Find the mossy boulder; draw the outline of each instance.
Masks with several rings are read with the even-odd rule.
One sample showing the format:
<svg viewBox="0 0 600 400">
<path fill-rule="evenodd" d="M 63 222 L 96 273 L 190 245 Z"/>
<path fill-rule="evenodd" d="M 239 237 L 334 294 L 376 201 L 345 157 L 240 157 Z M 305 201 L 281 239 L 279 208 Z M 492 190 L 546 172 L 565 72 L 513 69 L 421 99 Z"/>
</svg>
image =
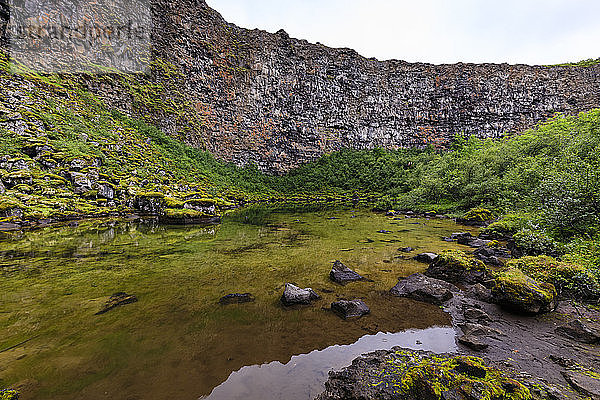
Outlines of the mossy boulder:
<svg viewBox="0 0 600 400">
<path fill-rule="evenodd" d="M 162 215 L 165 208 L 164 194 L 159 192 L 140 192 L 142 193 L 137 193 L 133 200 L 133 208 L 145 214 L 152 215 Z"/>
<path fill-rule="evenodd" d="M 15 391 L 16 390 L 4 389 L 0 389 L 0 400 L 18 400 L 19 398 L 19 392 Z"/>
<path fill-rule="evenodd" d="M 557 305 L 557 293 L 555 288 L 551 283 L 539 282 L 528 276 L 519 269 L 514 268 L 508 268 L 495 274 L 495 286 L 492 290 L 492 294 L 496 302 L 502 306 L 512 311 L 523 314 L 536 314 L 549 312 L 555 309 Z"/>
<path fill-rule="evenodd" d="M 486 282 L 488 274 L 487 269 L 483 262 L 470 256 L 463 252 L 458 250 L 447 250 L 440 253 L 434 260 L 425 273 L 427 276 L 453 283 L 465 283 L 472 284 Z"/>
<path fill-rule="evenodd" d="M 316 398 L 320 400 L 362 400 L 366 399 L 389 400 L 395 399 L 412 400 L 439 400 L 454 399 L 458 400 L 509 399 L 513 400 L 532 399 L 532 395 L 528 388 L 499 370 L 488 366 L 481 358 L 431 353 L 397 348 L 387 351 L 379 351 L 364 355 L 353 361 L 352 365 L 341 371 L 331 372 L 325 391 Z"/>
<path fill-rule="evenodd" d="M 503 239 L 510 238 L 526 225 L 527 221 L 529 221 L 531 217 L 529 215 L 522 213 L 510 213 L 505 215 L 497 221 L 493 222 L 481 230 L 482 237 L 483 236 L 494 239 Z"/>
<path fill-rule="evenodd" d="M 457 218 L 457 222 L 462 224 L 474 226 L 483 226 L 494 219 L 494 214 L 489 209 L 483 208 L 474 208 L 465 213 L 461 218 Z"/>
<path fill-rule="evenodd" d="M 557 291 L 559 296 L 565 298 L 596 302 L 600 301 L 600 283 L 595 275 L 587 268 L 577 263 L 560 261 L 550 256 L 528 256 L 514 260 L 510 260 L 506 265 L 512 268 L 518 268 L 529 276 L 539 281 L 553 284 Z"/>
</svg>

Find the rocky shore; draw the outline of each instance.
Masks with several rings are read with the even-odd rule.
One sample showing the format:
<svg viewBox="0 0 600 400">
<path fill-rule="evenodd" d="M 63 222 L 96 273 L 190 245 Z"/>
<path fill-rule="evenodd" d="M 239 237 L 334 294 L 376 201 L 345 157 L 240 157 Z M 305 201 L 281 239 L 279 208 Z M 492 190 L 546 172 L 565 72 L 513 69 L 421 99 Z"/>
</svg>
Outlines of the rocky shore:
<svg viewBox="0 0 600 400">
<path fill-rule="evenodd" d="M 453 250 L 434 257 L 424 274 L 415 274 L 403 279 L 389 292 L 393 295 L 440 305 L 450 316 L 457 333 L 458 354 L 435 354 L 399 348 L 379 351 L 361 356 L 345 369 L 331 372 L 324 391 L 318 400 L 413 399 L 600 399 L 600 310 L 597 306 L 600 295 L 600 289 L 595 278 L 580 279 L 584 270 L 575 265 L 567 265 L 547 256 L 512 259 L 512 254 L 519 254 L 518 248 L 508 249 L 511 237 L 491 238 L 485 228 L 478 238 L 459 232 L 443 240 L 454 241 L 473 247 L 471 254 Z M 415 259 L 428 260 L 424 253 Z"/>
</svg>

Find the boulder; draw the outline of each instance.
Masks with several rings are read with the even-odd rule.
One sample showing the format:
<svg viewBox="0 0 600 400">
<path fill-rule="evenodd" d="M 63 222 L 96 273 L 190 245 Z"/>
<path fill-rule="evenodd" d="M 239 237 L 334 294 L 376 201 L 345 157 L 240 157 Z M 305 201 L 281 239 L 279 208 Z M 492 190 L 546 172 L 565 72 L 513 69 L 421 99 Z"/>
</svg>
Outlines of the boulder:
<svg viewBox="0 0 600 400">
<path fill-rule="evenodd" d="M 411 247 L 402 247 L 404 248 L 399 248 L 398 251 L 400 252 L 409 253 L 415 250 Z"/>
<path fill-rule="evenodd" d="M 510 268 L 496 274 L 496 282 L 495 286 L 492 290 L 492 294 L 495 302 L 508 309 L 518 313 L 529 314 L 536 314 L 549 312 L 555 309 L 557 305 L 557 294 L 556 290 L 552 284 L 538 282 L 526 275 L 520 270 L 516 268 Z"/>
<path fill-rule="evenodd" d="M 484 282 L 487 278 L 487 269 L 484 263 L 469 256 L 462 251 L 452 250 L 448 250 L 443 252 L 434 260 L 425 273 L 425 275 L 438 279 L 454 283 L 463 283 L 472 284 Z"/>
<path fill-rule="evenodd" d="M 437 254 L 433 253 L 422 253 L 414 257 L 415 260 L 419 262 L 424 263 L 430 264 L 431 263 L 437 258 Z"/>
<path fill-rule="evenodd" d="M 580 320 L 575 320 L 566 325 L 555 328 L 555 332 L 563 336 L 574 340 L 582 343 L 593 344 L 600 343 L 600 333 L 591 329 L 587 326 Z"/>
<path fill-rule="evenodd" d="M 466 321 L 480 323 L 487 323 L 491 321 L 490 316 L 484 311 L 480 309 L 472 307 L 468 307 L 463 310 L 463 315 Z"/>
<path fill-rule="evenodd" d="M 331 304 L 331 310 L 344 319 L 360 317 L 370 313 L 369 307 L 360 299 L 356 299 L 350 301 L 346 300 L 342 300 L 335 302 Z"/>
<path fill-rule="evenodd" d="M 502 266 L 503 264 L 502 259 L 507 259 L 511 257 L 507 250 L 500 248 L 494 248 L 486 245 L 478 248 L 473 254 L 476 258 L 487 264 L 497 266 Z"/>
<path fill-rule="evenodd" d="M 133 303 L 139 301 L 135 295 L 130 295 L 124 292 L 120 292 L 116 293 L 110 297 L 101 310 L 96 313 L 96 315 L 100 315 L 105 313 L 119 306 Z"/>
<path fill-rule="evenodd" d="M 489 303 L 493 301 L 493 297 L 490 289 L 479 283 L 467 287 L 465 291 L 465 295 L 469 298 L 475 299 L 481 301 Z"/>
<path fill-rule="evenodd" d="M 349 283 L 349 282 L 366 280 L 366 279 L 354 271 L 349 268 L 340 261 L 336 260 L 333 265 L 332 269 L 330 273 L 330 279 L 335 282 L 343 285 Z"/>
<path fill-rule="evenodd" d="M 218 302 L 222 305 L 238 304 L 251 302 L 255 301 L 255 298 L 249 293 L 245 293 L 241 294 L 239 293 L 235 293 L 233 294 L 229 294 L 221 298 Z"/>
<path fill-rule="evenodd" d="M 461 344 L 475 351 L 483 351 L 490 346 L 482 341 L 481 337 L 473 335 L 466 334 L 458 337 L 457 341 Z"/>
<path fill-rule="evenodd" d="M 453 297 L 453 292 L 457 292 L 460 290 L 455 286 L 446 282 L 425 276 L 425 275 L 417 273 L 412 275 L 407 278 L 399 280 L 398 284 L 391 289 L 391 294 L 400 297 L 406 297 L 425 302 L 440 305 L 449 300 Z"/>
<path fill-rule="evenodd" d="M 284 292 L 281 298 L 281 302 L 286 306 L 298 304 L 308 304 L 321 298 L 312 288 L 308 288 L 302 289 L 290 283 L 286 283 Z"/>
<path fill-rule="evenodd" d="M 467 239 L 472 239 L 473 237 L 471 233 L 469 232 L 459 232 L 457 233 L 452 233 L 449 237 L 445 237 L 444 240 L 450 242 L 454 241 L 458 241 L 460 239 L 469 238 Z"/>
</svg>

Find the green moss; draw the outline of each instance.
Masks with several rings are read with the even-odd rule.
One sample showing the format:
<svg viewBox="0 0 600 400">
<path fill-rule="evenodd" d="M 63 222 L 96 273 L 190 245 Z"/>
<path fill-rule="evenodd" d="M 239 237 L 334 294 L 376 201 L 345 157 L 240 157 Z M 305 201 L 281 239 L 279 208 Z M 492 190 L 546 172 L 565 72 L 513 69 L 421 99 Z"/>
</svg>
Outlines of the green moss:
<svg viewBox="0 0 600 400">
<path fill-rule="evenodd" d="M 522 384 L 505 376 L 501 371 L 487 366 L 483 360 L 475 357 L 426 354 L 408 350 L 399 350 L 386 357 L 384 362 L 373 371 L 369 371 L 369 377 L 364 381 L 376 391 L 391 392 L 395 398 L 419 399 L 424 398 L 435 400 L 445 398 L 465 398 L 476 392 L 478 399 L 490 400 L 495 399 L 504 399 L 523 400 L 532 398 L 530 391 Z"/>
<path fill-rule="evenodd" d="M 3 389 L 1 390 L 0 391 L 0 400 L 18 400 L 19 398 L 19 392 L 18 392 L 14 390 L 7 389 Z"/>
<path fill-rule="evenodd" d="M 510 260 L 506 265 L 511 268 L 517 268 L 535 280 L 552 284 L 557 289 L 558 293 L 567 297 L 572 297 L 584 299 L 596 299 L 600 298 L 600 284 L 594 274 L 587 268 L 575 262 L 563 262 L 549 256 L 529 256 L 518 259 Z"/>
<path fill-rule="evenodd" d="M 439 257 L 436 263 L 443 263 L 448 265 L 452 269 L 468 271 L 486 271 L 487 269 L 484 263 L 480 260 L 474 258 L 459 250 L 448 250 L 441 252 L 438 257 Z"/>
<path fill-rule="evenodd" d="M 484 223 L 493 220 L 494 216 L 492 212 L 488 209 L 482 208 L 473 208 L 463 215 L 461 219 L 469 222 L 478 223 Z"/>
<path fill-rule="evenodd" d="M 24 206 L 21 202 L 14 198 L 6 196 L 0 196 L 0 212 L 5 212 L 18 208 L 23 208 Z"/>
<path fill-rule="evenodd" d="M 165 206 L 168 208 L 175 209 L 183 208 L 185 202 L 181 200 L 174 198 L 170 197 L 166 197 L 164 198 L 165 202 Z"/>
<path fill-rule="evenodd" d="M 553 304 L 557 294 L 555 287 L 551 284 L 543 282 L 538 282 L 527 275 L 517 268 L 512 267 L 499 271 L 495 272 L 494 276 L 496 281 L 496 285 L 492 291 L 495 296 L 501 299 L 504 304 L 518 308 L 524 311 L 536 309 L 541 303 L 543 311 L 550 311 L 549 307 Z"/>
<path fill-rule="evenodd" d="M 189 209 L 176 209 L 168 208 L 164 210 L 164 216 L 168 218 L 179 219 L 191 219 L 207 217 L 212 215 L 204 213 L 203 212 Z"/>
<path fill-rule="evenodd" d="M 500 237 L 507 236 L 511 236 L 518 232 L 521 229 L 525 227 L 527 223 L 530 219 L 529 215 L 525 213 L 509 213 L 504 215 L 501 219 L 497 221 L 492 223 L 486 227 L 482 229 L 482 233 L 500 236 Z"/>
</svg>

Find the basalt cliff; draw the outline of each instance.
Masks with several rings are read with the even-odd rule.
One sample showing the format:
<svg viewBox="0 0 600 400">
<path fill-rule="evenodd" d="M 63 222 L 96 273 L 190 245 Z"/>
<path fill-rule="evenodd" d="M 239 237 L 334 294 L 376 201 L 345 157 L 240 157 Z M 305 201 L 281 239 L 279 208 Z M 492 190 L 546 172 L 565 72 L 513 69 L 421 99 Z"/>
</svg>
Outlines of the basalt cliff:
<svg viewBox="0 0 600 400">
<path fill-rule="evenodd" d="M 228 23 L 202 0 L 152 1 L 152 43 L 153 67 L 149 75 L 138 78 L 146 83 L 147 92 L 132 94 L 121 80 L 84 76 L 87 87 L 110 106 L 159 126 L 166 133 L 196 147 L 206 149 L 221 159 L 240 165 L 252 163 L 269 173 L 282 173 L 324 154 L 344 148 L 361 149 L 379 147 L 391 149 L 404 147 L 447 146 L 457 134 L 495 137 L 529 128 L 557 113 L 573 114 L 600 106 L 600 65 L 587 67 L 565 66 L 538 66 L 495 64 L 469 64 L 437 65 L 368 59 L 349 49 L 336 49 L 291 38 L 283 30 L 273 34 L 258 30 L 247 30 Z M 6 86 L 2 89 L 4 98 L 11 98 L 15 89 Z M 168 73 L 156 66 L 170 65 L 172 71 Z"/>
</svg>

